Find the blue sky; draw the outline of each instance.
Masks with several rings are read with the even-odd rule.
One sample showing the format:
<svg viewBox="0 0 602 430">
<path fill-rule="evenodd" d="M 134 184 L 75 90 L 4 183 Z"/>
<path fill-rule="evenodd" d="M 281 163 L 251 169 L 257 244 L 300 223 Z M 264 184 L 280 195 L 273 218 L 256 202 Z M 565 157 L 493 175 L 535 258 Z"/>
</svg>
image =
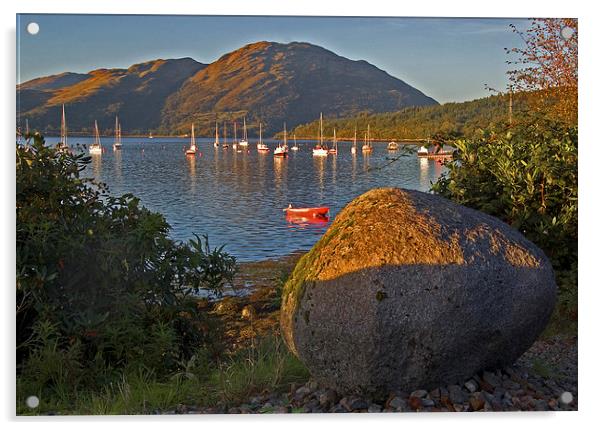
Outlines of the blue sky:
<svg viewBox="0 0 602 430">
<path fill-rule="evenodd" d="M 507 57 L 503 48 L 522 45 L 520 38 L 509 29 L 510 22 L 525 29 L 529 22 L 523 19 L 368 18 L 300 17 L 154 16 L 110 15 L 18 15 L 17 22 L 18 81 L 23 82 L 32 78 L 66 71 L 85 72 L 98 68 L 128 67 L 132 64 L 159 58 L 191 57 L 200 62 L 209 63 L 223 55 L 248 43 L 264 40 L 280 42 L 303 41 L 319 45 L 347 58 L 366 60 L 441 102 L 469 100 L 491 94 L 484 87 L 485 83 L 502 91 L 506 84 Z M 27 33 L 26 28 L 29 22 L 38 22 L 41 31 L 35 36 Z"/>
</svg>

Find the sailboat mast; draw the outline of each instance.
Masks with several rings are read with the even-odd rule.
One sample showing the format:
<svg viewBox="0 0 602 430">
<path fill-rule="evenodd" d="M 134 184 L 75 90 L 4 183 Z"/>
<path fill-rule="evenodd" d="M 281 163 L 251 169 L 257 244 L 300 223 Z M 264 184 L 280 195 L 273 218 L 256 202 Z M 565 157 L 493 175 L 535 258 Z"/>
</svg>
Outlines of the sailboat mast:
<svg viewBox="0 0 602 430">
<path fill-rule="evenodd" d="M 284 146 L 287 146 L 287 134 L 286 123 L 284 123 Z"/>
<path fill-rule="evenodd" d="M 235 120 L 234 122 L 234 143 L 236 143 L 237 139 L 237 124 Z"/>
<path fill-rule="evenodd" d="M 64 103 L 62 106 L 62 111 L 61 130 L 61 140 L 62 144 L 66 146 L 67 144 L 67 136 L 66 123 L 65 112 Z"/>
<path fill-rule="evenodd" d="M 262 142 L 262 124 L 260 121 L 259 128 L 259 141 L 261 145 Z"/>
<path fill-rule="evenodd" d="M 95 145 L 100 145 L 100 139 L 98 127 L 96 119 L 95 121 Z"/>
<path fill-rule="evenodd" d="M 196 145 L 195 144 L 195 136 L 194 127 L 194 123 L 192 123 L 191 134 L 191 148 L 194 149 Z"/>
<path fill-rule="evenodd" d="M 368 146 L 371 146 L 370 135 L 370 125 L 368 124 L 367 134 Z"/>
<path fill-rule="evenodd" d="M 354 136 L 353 143 L 354 147 L 356 147 L 357 139 L 357 127 L 355 127 L 354 132 Z"/>
<path fill-rule="evenodd" d="M 215 143 L 219 144 L 219 138 L 218 127 L 218 123 L 216 120 L 215 137 Z"/>
<path fill-rule="evenodd" d="M 115 143 L 118 143 L 119 141 L 119 129 L 118 116 L 116 116 L 115 123 Z"/>
<path fill-rule="evenodd" d="M 243 117 L 243 128 L 244 140 L 247 141 L 247 134 L 246 121 L 246 117 Z"/>
<path fill-rule="evenodd" d="M 323 146 L 323 117 L 321 112 L 320 117 L 320 146 Z"/>
<path fill-rule="evenodd" d="M 334 129 L 333 136 L 334 149 L 337 150 L 337 144 L 336 133 L 336 129 Z"/>
</svg>

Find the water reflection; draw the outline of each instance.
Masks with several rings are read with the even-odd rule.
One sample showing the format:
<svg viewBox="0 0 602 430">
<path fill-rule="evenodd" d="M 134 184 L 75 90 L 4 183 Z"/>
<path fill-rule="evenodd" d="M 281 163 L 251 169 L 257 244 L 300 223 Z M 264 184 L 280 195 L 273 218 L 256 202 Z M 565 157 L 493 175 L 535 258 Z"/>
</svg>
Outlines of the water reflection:
<svg viewBox="0 0 602 430">
<path fill-rule="evenodd" d="M 275 185 L 276 189 L 280 190 L 283 185 L 283 179 L 286 180 L 285 174 L 286 168 L 286 161 L 284 157 L 274 157 L 274 173 Z M 284 174 L 284 179 L 283 177 Z"/>
<path fill-rule="evenodd" d="M 429 160 L 426 158 L 418 158 L 419 164 L 419 176 L 420 186 L 423 188 L 429 187 L 429 181 L 430 183 L 429 174 Z"/>
<path fill-rule="evenodd" d="M 331 170 L 332 168 L 332 184 L 335 185 L 336 185 L 337 175 L 337 157 L 335 153 L 332 157 Z"/>
<path fill-rule="evenodd" d="M 286 220 L 290 225 L 290 227 L 297 227 L 301 228 L 315 226 L 319 227 L 323 227 L 329 223 L 329 217 L 305 217 L 288 214 L 286 216 Z"/>
<path fill-rule="evenodd" d="M 387 164 L 387 150 L 377 145 L 372 154 L 358 153 L 354 156 L 343 144 L 337 157 L 312 157 L 313 142 L 298 140 L 300 150 L 286 159 L 274 159 L 273 153 L 261 154 L 256 151 L 255 141 L 240 154 L 231 147 L 226 150 L 213 148 L 213 138 L 197 138 L 197 145 L 204 156 L 187 158 L 184 154 L 189 139 L 168 138 L 164 139 L 156 137 L 152 140 L 141 138 L 124 138 L 122 152 L 109 151 L 93 158 L 81 177 L 92 177 L 107 183 L 113 195 L 132 193 L 140 198 L 143 205 L 154 211 L 163 213 L 172 227 L 170 234 L 176 240 L 188 240 L 193 233 L 208 234 L 211 244 L 222 245 L 241 261 L 275 258 L 299 250 L 310 249 L 326 230 L 339 211 L 351 200 L 371 188 L 389 186 L 402 187 L 428 191 L 430 184 L 446 168 L 416 157 L 405 157 L 387 167 L 378 168 Z M 288 219 L 281 210 L 290 203 L 301 206 L 329 206 L 330 220 Z M 83 137 L 77 139 L 83 144 L 91 143 L 93 138 Z M 49 137 L 46 141 L 50 144 L 58 142 L 58 138 Z M 266 141 L 273 148 L 276 142 Z M 362 172 L 372 168 L 369 174 Z"/>
<path fill-rule="evenodd" d="M 371 153 L 369 152 L 364 152 L 363 155 L 363 169 L 364 171 L 368 171 L 370 167 L 370 163 Z"/>
<path fill-rule="evenodd" d="M 95 178 L 98 178 L 101 182 L 103 177 L 102 172 L 102 154 L 91 154 L 91 161 L 93 170 L 93 174 Z"/>
<path fill-rule="evenodd" d="M 188 176 L 188 180 L 190 187 L 190 192 L 193 196 L 194 195 L 196 191 L 196 156 L 192 155 L 194 156 L 187 156 L 186 159 L 187 162 L 189 175 Z"/>
<path fill-rule="evenodd" d="M 324 197 L 324 192 L 325 186 L 324 179 L 325 167 L 326 157 L 320 157 L 312 156 L 313 161 L 314 171 L 316 171 L 318 180 L 319 187 L 319 191 L 320 203 Z"/>
<path fill-rule="evenodd" d="M 121 184 L 122 182 L 122 155 L 121 150 L 115 150 L 113 156 L 114 154 L 114 162 L 113 160 L 114 168 L 114 175 L 116 180 Z"/>
</svg>

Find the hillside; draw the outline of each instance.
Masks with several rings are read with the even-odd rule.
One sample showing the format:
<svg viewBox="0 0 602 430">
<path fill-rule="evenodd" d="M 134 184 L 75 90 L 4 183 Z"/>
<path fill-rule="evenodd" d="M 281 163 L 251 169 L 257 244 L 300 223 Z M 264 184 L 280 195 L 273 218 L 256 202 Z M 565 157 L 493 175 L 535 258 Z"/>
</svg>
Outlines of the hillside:
<svg viewBox="0 0 602 430">
<path fill-rule="evenodd" d="M 195 121 L 199 135 L 211 135 L 217 118 L 220 122 L 247 117 L 250 135 L 256 135 L 259 121 L 263 122 L 266 136 L 282 129 L 284 120 L 291 127 L 313 120 L 322 112 L 329 116 L 349 116 L 364 112 L 382 112 L 395 111 L 408 106 L 436 105 L 436 101 L 411 86 L 364 61 L 349 60 L 321 47 L 305 43 L 289 43 L 257 42 L 228 53 L 209 65 L 205 65 L 188 58 L 176 60 L 157 60 L 135 65 L 127 69 L 98 69 L 85 74 L 66 73 L 32 80 L 17 87 L 18 101 L 17 111 L 21 121 L 27 118 L 30 124 L 37 129 L 55 131 L 59 125 L 61 103 L 65 103 L 69 128 L 73 131 L 88 131 L 96 118 L 101 128 L 111 130 L 115 114 L 120 115 L 125 133 L 154 131 L 167 134 L 188 132 L 191 122 Z"/>
<path fill-rule="evenodd" d="M 439 134 L 450 134 L 458 136 L 472 136 L 478 133 L 478 129 L 483 129 L 491 125 L 505 122 L 508 117 L 508 96 L 492 96 L 460 103 L 447 103 L 443 105 L 407 108 L 394 112 L 371 114 L 365 112 L 345 118 L 324 118 L 324 133 L 326 137 L 331 137 L 333 128 L 336 128 L 337 136 L 344 138 L 352 138 L 356 126 L 358 131 L 358 139 L 363 139 L 364 133 L 369 123 L 371 130 L 371 138 L 384 140 L 401 139 L 426 138 Z M 292 132 L 298 137 L 316 137 L 319 132 L 319 124 L 316 120 L 310 123 L 298 126 Z M 517 113 L 524 108 L 525 102 L 516 96 L 513 111 Z"/>
<path fill-rule="evenodd" d="M 17 113 L 23 118 L 27 118 L 33 127 L 43 130 L 55 130 L 59 125 L 61 105 L 65 103 L 69 130 L 90 130 L 97 119 L 101 129 L 112 129 L 117 113 L 121 119 L 125 131 L 143 131 L 157 126 L 161 121 L 161 111 L 167 98 L 179 88 L 184 81 L 206 66 L 189 58 L 173 60 L 156 60 L 134 65 L 126 69 L 98 69 L 85 74 L 64 74 L 35 79 L 17 87 Z"/>
<path fill-rule="evenodd" d="M 356 114 L 362 111 L 383 112 L 398 110 L 407 106 L 433 105 L 438 103 L 411 86 L 364 61 L 351 61 L 321 47 L 305 43 L 295 43 L 283 44 L 267 42 L 257 42 L 243 47 L 222 57 L 189 79 L 178 92 L 169 98 L 166 104 L 162 125 L 165 130 L 186 129 L 192 120 L 199 120 L 201 131 L 212 118 L 207 113 L 222 112 L 221 118 L 232 118 L 246 113 L 250 123 L 254 125 L 260 120 L 264 123 L 266 133 L 281 131 L 285 120 L 290 127 L 313 120 L 322 112 L 331 116 L 347 116 Z"/>
</svg>

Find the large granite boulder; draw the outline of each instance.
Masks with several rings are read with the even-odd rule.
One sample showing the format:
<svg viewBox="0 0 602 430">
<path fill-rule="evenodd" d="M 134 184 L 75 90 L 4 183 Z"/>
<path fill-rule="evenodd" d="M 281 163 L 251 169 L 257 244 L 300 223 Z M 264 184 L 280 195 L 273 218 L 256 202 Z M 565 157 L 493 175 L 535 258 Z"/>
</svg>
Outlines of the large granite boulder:
<svg viewBox="0 0 602 430">
<path fill-rule="evenodd" d="M 531 345 L 545 327 L 555 304 L 556 288 L 553 271 L 543 252 L 518 232 L 496 218 L 456 204 L 439 196 L 408 190 L 386 188 L 372 190 L 355 199 L 344 208 L 318 243 L 299 262 L 284 288 L 281 316 L 282 333 L 287 345 L 305 364 L 316 379 L 336 389 L 375 392 L 424 388 L 462 381 L 481 370 L 511 364 Z"/>
</svg>

